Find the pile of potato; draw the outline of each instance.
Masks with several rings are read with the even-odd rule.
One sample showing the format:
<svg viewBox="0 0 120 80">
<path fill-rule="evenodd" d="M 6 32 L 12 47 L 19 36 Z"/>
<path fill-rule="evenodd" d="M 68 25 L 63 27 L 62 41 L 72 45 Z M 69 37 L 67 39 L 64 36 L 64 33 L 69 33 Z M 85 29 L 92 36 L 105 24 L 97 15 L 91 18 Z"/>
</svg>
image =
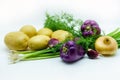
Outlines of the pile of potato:
<svg viewBox="0 0 120 80">
<path fill-rule="evenodd" d="M 61 42 L 65 40 L 67 38 L 71 36 L 72 35 L 68 32 L 63 30 L 58 30 L 53 32 L 51 29 L 47 28 L 41 28 L 41 29 L 37 31 L 35 27 L 31 25 L 25 25 L 21 27 L 19 31 L 13 32 L 9 32 L 9 33 L 5 35 L 4 41 L 7 47 L 11 50 L 25 50 L 29 49 L 34 50 L 39 50 L 44 49 L 48 47 L 48 43 L 51 38 L 55 38 L 59 40 Z"/>
</svg>

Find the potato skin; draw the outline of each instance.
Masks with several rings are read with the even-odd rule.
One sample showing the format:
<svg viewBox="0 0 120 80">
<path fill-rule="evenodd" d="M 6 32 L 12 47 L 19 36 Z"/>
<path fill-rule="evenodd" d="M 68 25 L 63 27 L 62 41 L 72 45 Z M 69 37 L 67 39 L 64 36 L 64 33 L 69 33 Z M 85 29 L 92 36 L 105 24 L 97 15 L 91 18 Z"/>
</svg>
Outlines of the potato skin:
<svg viewBox="0 0 120 80">
<path fill-rule="evenodd" d="M 26 33 L 24 34 L 28 35 L 29 39 L 30 38 L 34 36 L 37 34 L 37 31 L 35 27 L 31 25 L 25 25 L 21 27 L 20 30 L 20 31 Z"/>
<path fill-rule="evenodd" d="M 47 48 L 48 45 L 48 41 L 51 39 L 47 36 L 43 35 L 39 35 L 32 37 L 28 42 L 28 47 L 33 50 L 38 50 L 42 49 Z"/>
<path fill-rule="evenodd" d="M 27 35 L 22 32 L 10 32 L 7 34 L 6 35 L 4 38 L 4 41 L 7 47 L 11 50 L 26 50 L 28 46 L 28 42 L 29 38 Z"/>
<path fill-rule="evenodd" d="M 69 33 L 69 32 L 62 30 L 58 30 L 54 31 L 51 37 L 52 38 L 58 39 L 61 43 L 62 42 L 64 41 L 68 38 L 72 38 L 72 34 Z"/>
<path fill-rule="evenodd" d="M 45 35 L 51 37 L 51 36 L 53 32 L 51 29 L 47 28 L 43 28 L 39 30 L 38 30 L 37 34 L 40 35 Z"/>
</svg>

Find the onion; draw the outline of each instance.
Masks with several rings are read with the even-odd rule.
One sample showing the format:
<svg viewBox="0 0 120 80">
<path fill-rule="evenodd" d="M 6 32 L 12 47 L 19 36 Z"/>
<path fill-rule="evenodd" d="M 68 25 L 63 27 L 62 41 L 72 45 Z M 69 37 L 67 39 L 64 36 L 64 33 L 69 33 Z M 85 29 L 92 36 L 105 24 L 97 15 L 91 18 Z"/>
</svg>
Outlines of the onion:
<svg viewBox="0 0 120 80">
<path fill-rule="evenodd" d="M 100 30 L 99 26 L 96 21 L 92 20 L 87 20 L 82 24 L 81 28 L 82 34 L 84 37 L 88 36 L 97 35 L 101 33 L 101 28 Z"/>
<path fill-rule="evenodd" d="M 98 57 L 98 52 L 92 49 L 88 49 L 88 50 L 87 54 L 90 59 L 94 59 Z"/>
<path fill-rule="evenodd" d="M 52 47 L 58 44 L 59 42 L 59 40 L 54 38 L 51 38 L 48 43 L 48 46 L 51 47 Z"/>
<path fill-rule="evenodd" d="M 60 55 L 61 59 L 65 62 L 73 62 L 78 61 L 78 60 L 83 58 L 85 53 L 84 48 L 83 50 L 82 46 L 78 45 L 73 41 L 69 41 L 65 43 L 65 45 L 64 43 L 60 49 Z"/>
</svg>

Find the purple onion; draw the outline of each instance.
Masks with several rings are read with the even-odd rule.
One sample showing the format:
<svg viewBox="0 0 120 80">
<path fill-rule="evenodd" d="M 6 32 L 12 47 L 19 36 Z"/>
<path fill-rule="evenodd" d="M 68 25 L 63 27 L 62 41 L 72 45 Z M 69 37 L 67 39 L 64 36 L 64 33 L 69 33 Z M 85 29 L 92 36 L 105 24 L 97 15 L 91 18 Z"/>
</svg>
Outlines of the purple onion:
<svg viewBox="0 0 120 80">
<path fill-rule="evenodd" d="M 88 49 L 88 50 L 87 54 L 90 59 L 94 59 L 98 57 L 98 52 L 92 49 Z"/>
<path fill-rule="evenodd" d="M 101 30 L 99 26 L 96 21 L 92 20 L 87 20 L 82 24 L 81 28 L 82 34 L 85 38 L 86 36 L 99 35 L 101 32 Z"/>
<path fill-rule="evenodd" d="M 81 47 L 83 46 L 78 45 L 73 41 L 69 41 L 65 43 L 65 45 L 64 43 L 60 49 L 60 55 L 61 59 L 65 62 L 74 62 L 78 60 L 83 58 L 85 54 L 85 52 L 83 48 Z"/>
<path fill-rule="evenodd" d="M 59 42 L 59 40 L 54 38 L 51 38 L 48 43 L 48 46 L 51 47 L 52 47 L 58 44 Z"/>
</svg>

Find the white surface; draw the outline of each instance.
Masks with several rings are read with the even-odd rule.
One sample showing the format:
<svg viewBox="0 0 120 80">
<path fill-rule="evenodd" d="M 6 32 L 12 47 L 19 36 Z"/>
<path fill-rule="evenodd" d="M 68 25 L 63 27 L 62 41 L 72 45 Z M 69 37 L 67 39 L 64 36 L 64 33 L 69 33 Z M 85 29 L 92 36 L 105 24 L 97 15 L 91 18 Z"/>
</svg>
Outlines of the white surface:
<svg viewBox="0 0 120 80">
<path fill-rule="evenodd" d="M 87 57 L 73 64 L 66 64 L 62 62 L 60 58 L 51 59 L 34 61 L 19 62 L 19 63 L 11 65 L 9 64 L 8 63 L 7 55 L 9 52 L 4 44 L 3 40 L 6 33 L 13 31 L 19 30 L 20 27 L 25 24 L 30 24 L 34 25 L 38 29 L 39 29 L 44 26 L 43 25 L 45 17 L 45 12 L 47 11 L 52 14 L 61 12 L 62 11 L 69 12 L 67 13 L 72 13 L 74 16 L 83 20 L 90 19 L 96 20 L 99 24 L 102 30 L 103 30 L 107 33 L 118 27 L 120 27 L 120 7 L 119 5 L 120 1 L 118 0 L 0 0 L 0 38 L 0 80 L 76 80 L 74 79 L 83 80 L 119 80 L 120 78 L 119 76 L 120 72 L 120 49 L 116 54 L 116 56 L 112 57 L 101 57 L 98 59 L 92 60 L 87 58 Z"/>
</svg>

